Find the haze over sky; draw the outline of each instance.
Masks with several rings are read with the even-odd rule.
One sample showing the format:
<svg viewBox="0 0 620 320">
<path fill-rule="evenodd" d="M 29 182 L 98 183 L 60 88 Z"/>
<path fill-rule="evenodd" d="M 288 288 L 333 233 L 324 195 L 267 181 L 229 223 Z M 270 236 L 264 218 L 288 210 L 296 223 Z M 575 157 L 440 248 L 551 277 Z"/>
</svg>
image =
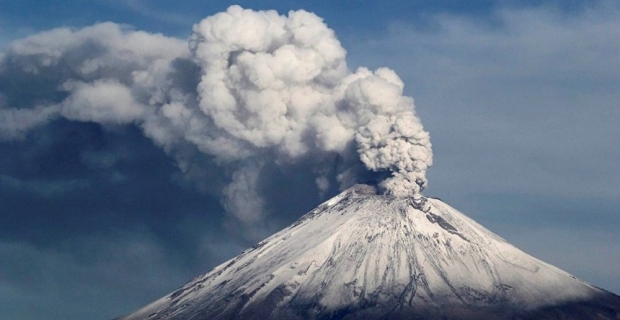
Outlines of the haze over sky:
<svg viewBox="0 0 620 320">
<path fill-rule="evenodd" d="M 387 1 L 256 1 L 236 2 L 243 7 L 256 10 L 276 9 L 281 15 L 300 8 L 321 16 L 346 49 L 349 69 L 389 67 L 400 76 L 433 143 L 434 163 L 427 173 L 429 185 L 423 194 L 438 197 L 528 253 L 609 291 L 620 293 L 620 148 L 620 3 L 614 0 L 500 1 Z M 146 138 L 136 124 L 108 125 L 59 118 L 12 137 L 0 128 L 0 319 L 107 319 L 127 313 L 169 292 L 285 226 L 338 191 L 334 186 L 321 193 L 315 184 L 315 172 L 304 172 L 304 162 L 279 168 L 270 167 L 259 182 L 265 212 L 256 227 L 241 223 L 227 213 L 221 190 L 232 179 L 230 167 L 215 165 L 212 158 L 190 151 L 192 170 L 182 173 L 176 160 Z M 0 59 L 14 48 L 11 43 L 53 28 L 67 27 L 76 30 L 106 21 L 124 25 L 123 31 L 139 30 L 188 41 L 194 24 L 235 4 L 227 1 L 186 1 L 179 3 L 160 1 L 0 1 Z M 16 78 L 10 69 L 0 67 L 0 109 L 31 108 L 33 99 L 47 95 L 46 78 Z M 7 117 L 0 113 L 0 125 L 8 126 Z"/>
</svg>

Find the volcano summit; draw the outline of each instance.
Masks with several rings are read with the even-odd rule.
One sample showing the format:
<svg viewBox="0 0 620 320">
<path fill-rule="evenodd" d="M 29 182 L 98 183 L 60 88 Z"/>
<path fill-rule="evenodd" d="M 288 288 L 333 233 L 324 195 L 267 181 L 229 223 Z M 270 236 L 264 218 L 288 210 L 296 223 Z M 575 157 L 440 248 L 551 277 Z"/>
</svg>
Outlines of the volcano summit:
<svg viewBox="0 0 620 320">
<path fill-rule="evenodd" d="M 620 319 L 620 297 L 586 283 L 559 269 L 526 254 L 456 210 L 438 199 L 424 198 L 394 197 L 377 194 L 375 188 L 367 185 L 356 185 L 322 204 L 288 227 L 207 273 L 194 279 L 178 290 L 121 319 L 414 319 Z"/>
</svg>

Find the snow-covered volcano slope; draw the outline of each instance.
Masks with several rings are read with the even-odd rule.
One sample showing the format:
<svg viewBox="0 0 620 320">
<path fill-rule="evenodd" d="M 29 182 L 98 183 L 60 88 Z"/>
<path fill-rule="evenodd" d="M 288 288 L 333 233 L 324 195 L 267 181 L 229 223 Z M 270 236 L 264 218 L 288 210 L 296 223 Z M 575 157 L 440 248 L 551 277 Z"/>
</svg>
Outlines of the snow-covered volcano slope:
<svg viewBox="0 0 620 320">
<path fill-rule="evenodd" d="M 526 254 L 448 205 L 437 199 L 425 199 L 417 203 L 407 198 L 393 198 L 375 194 L 373 187 L 358 185 L 324 203 L 290 226 L 202 276 L 196 278 L 178 290 L 122 319 L 420 319 L 620 319 L 620 298 L 577 279 L 563 271 Z"/>
</svg>

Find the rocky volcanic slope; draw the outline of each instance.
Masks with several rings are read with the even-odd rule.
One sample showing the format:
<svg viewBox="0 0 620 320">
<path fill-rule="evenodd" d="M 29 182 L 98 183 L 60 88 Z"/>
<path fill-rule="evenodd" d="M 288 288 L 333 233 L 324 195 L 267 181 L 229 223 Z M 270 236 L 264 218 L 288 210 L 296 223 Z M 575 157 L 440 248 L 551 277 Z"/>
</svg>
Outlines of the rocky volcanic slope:
<svg viewBox="0 0 620 320">
<path fill-rule="evenodd" d="M 620 297 L 590 285 L 559 269 L 526 254 L 448 205 L 437 199 L 423 199 L 417 203 L 408 198 L 393 198 L 375 194 L 373 187 L 358 185 L 324 203 L 290 226 L 202 276 L 195 278 L 180 289 L 121 319 L 439 319 L 620 319 Z"/>
</svg>

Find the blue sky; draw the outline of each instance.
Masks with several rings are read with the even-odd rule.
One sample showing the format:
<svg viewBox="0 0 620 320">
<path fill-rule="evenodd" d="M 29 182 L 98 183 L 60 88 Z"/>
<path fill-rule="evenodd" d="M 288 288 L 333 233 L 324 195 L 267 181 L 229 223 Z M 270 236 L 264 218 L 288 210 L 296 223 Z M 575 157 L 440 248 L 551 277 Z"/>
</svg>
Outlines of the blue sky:
<svg viewBox="0 0 620 320">
<path fill-rule="evenodd" d="M 620 170 L 616 167 L 620 156 L 620 91 L 620 6 L 614 1 L 409 1 L 350 1 L 333 2 L 257 1 L 236 3 L 254 10 L 275 9 L 282 14 L 303 8 L 322 17 L 348 51 L 348 67 L 390 67 L 401 77 L 433 144 L 434 164 L 429 170 L 427 196 L 437 196 L 525 251 L 601 288 L 620 294 Z M 228 168 L 218 167 L 211 157 L 189 149 L 191 175 L 182 173 L 176 160 L 145 136 L 135 125 L 107 125 L 56 118 L 17 137 L 0 141 L 0 319 L 109 319 L 130 311 L 165 294 L 247 248 L 263 236 L 282 228 L 337 191 L 331 189 L 322 199 L 303 163 L 268 169 L 261 181 L 269 211 L 259 231 L 240 228 L 226 215 L 220 192 L 232 176 Z M 224 1 L 174 3 L 161 1 L 0 1 L 0 48 L 8 57 L 13 42 L 52 28 L 69 27 L 75 30 L 108 21 L 186 41 L 195 23 L 234 4 Z M 35 99 L 52 99 L 55 88 L 48 85 L 55 74 L 29 78 L 3 64 L 0 68 L 0 108 L 30 108 Z"/>
</svg>

